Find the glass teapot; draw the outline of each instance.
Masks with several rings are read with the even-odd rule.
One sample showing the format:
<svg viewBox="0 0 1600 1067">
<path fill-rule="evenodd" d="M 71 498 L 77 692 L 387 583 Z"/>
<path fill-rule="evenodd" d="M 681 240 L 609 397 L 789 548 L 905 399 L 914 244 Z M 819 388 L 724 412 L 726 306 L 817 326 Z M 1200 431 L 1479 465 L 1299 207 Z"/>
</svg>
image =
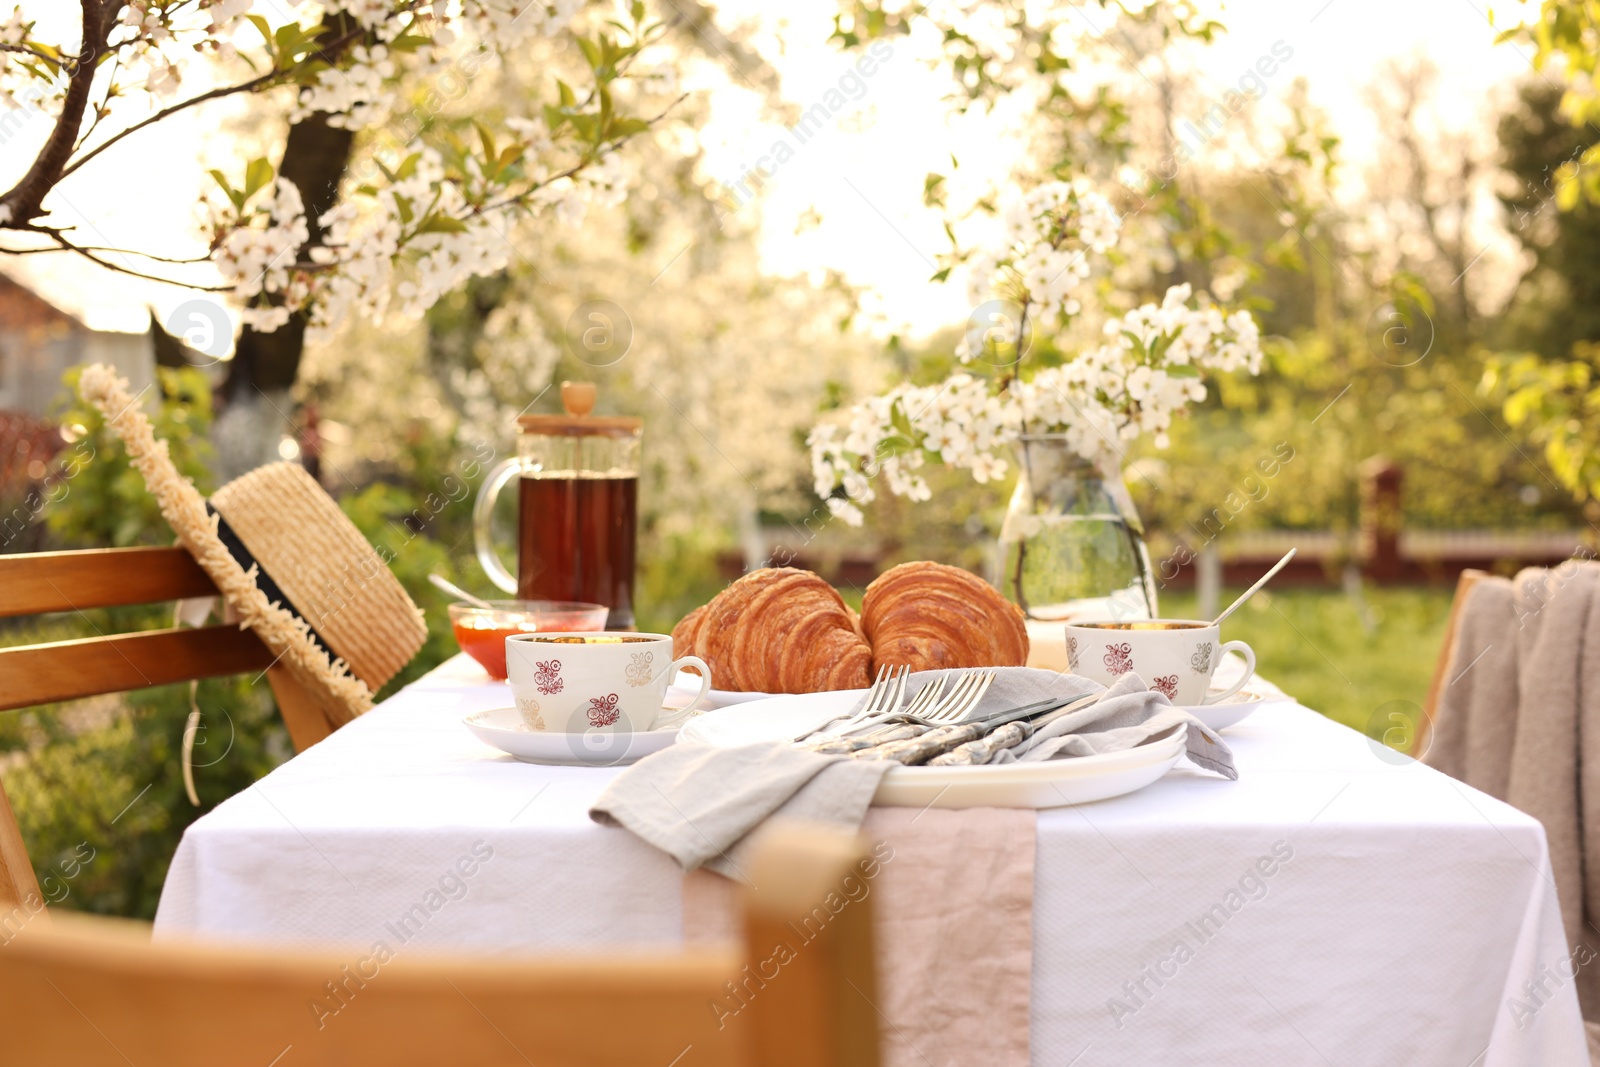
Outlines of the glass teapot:
<svg viewBox="0 0 1600 1067">
<path fill-rule="evenodd" d="M 473 510 L 477 555 L 488 577 L 500 588 L 523 599 L 598 603 L 608 607 L 607 629 L 632 629 L 642 419 L 634 417 L 591 416 L 597 394 L 594 383 L 563 382 L 560 390 L 566 415 L 520 415 L 517 455 L 493 468 L 482 485 Z M 514 477 L 518 481 L 517 571 L 514 577 L 496 553 L 490 528 L 495 499 Z"/>
</svg>

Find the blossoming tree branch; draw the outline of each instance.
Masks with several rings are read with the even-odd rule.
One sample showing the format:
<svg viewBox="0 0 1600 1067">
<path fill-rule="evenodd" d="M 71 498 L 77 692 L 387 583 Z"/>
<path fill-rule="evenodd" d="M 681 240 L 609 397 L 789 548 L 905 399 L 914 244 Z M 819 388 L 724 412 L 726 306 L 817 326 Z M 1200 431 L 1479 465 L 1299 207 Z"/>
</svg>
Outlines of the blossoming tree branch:
<svg viewBox="0 0 1600 1067">
<path fill-rule="evenodd" d="M 1009 468 L 1005 455 L 1025 434 L 1059 434 L 1074 453 L 1108 470 L 1118 467 L 1129 443 L 1148 433 L 1163 448 L 1174 416 L 1206 396 L 1204 372 L 1261 371 L 1262 355 L 1258 325 L 1246 311 L 1227 313 L 1186 284 L 1169 287 L 1161 300 L 1117 313 L 1118 295 L 1111 286 L 1093 284 L 1118 242 L 1123 220 L 1108 198 L 1081 177 L 1071 182 L 1049 181 L 1009 198 L 1000 212 L 1001 236 L 990 246 L 950 255 L 951 264 L 966 263 L 974 313 L 956 355 L 980 375 L 961 371 L 932 386 L 902 384 L 815 427 L 809 437 L 816 490 L 834 512 L 853 525 L 862 522 L 861 506 L 875 499 L 874 479 L 881 474 L 891 494 L 926 500 L 932 491 L 918 471 L 930 460 L 969 471 L 979 483 L 1001 478 Z M 1070 330 L 1081 316 L 1098 310 L 1102 340 L 1094 344 Z M 1035 332 L 1049 333 L 1051 343 L 1029 357 Z"/>
<path fill-rule="evenodd" d="M 581 0 L 325 0 L 320 4 L 257 4 L 252 0 L 81 0 L 78 41 L 43 40 L 19 7 L 0 19 L 0 114 L 19 108 L 50 119 L 49 133 L 24 175 L 0 195 L 0 254 L 69 253 L 123 273 L 232 295 L 248 328 L 265 334 L 295 323 L 295 361 L 305 331 L 326 333 L 353 315 L 381 316 L 392 304 L 418 314 L 468 277 L 500 270 L 514 253 L 509 237 L 517 221 L 546 212 L 572 224 L 591 202 L 615 203 L 625 195 L 625 169 L 616 150 L 659 118 L 672 103 L 636 61 L 661 32 L 638 1 L 610 15 L 588 11 Z M 163 249 L 107 247 L 60 220 L 54 192 L 114 147 L 181 113 L 221 99 L 246 96 L 270 102 L 292 124 L 281 167 L 264 157 L 210 173 L 215 185 L 203 198 L 206 255 L 166 256 Z M 409 96 L 433 77 L 469 78 L 536 40 L 566 34 L 575 42 L 590 76 L 586 85 L 555 79 L 548 103 L 496 123 L 448 121 L 433 113 L 409 125 L 391 120 L 416 109 Z M 381 124 L 391 136 L 347 175 L 353 136 Z M 215 271 L 204 283 L 176 275 L 209 264 Z M 622 100 L 655 106 L 650 114 L 628 114 Z M 197 80 L 214 86 L 186 93 Z"/>
</svg>

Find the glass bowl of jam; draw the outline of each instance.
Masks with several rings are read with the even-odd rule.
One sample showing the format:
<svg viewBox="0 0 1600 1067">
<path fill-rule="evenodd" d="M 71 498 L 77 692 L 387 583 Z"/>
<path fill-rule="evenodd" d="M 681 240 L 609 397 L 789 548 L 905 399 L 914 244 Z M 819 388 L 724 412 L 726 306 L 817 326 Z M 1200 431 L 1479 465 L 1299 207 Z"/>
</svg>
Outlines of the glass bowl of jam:
<svg viewBox="0 0 1600 1067">
<path fill-rule="evenodd" d="M 521 633 L 552 632 L 587 632 L 604 630 L 609 608 L 598 604 L 575 602 L 529 600 L 498 600 L 489 602 L 486 608 L 463 602 L 451 603 L 448 609 L 455 637 L 460 648 L 480 664 L 494 680 L 505 680 L 507 673 L 505 641 L 507 637 Z"/>
</svg>

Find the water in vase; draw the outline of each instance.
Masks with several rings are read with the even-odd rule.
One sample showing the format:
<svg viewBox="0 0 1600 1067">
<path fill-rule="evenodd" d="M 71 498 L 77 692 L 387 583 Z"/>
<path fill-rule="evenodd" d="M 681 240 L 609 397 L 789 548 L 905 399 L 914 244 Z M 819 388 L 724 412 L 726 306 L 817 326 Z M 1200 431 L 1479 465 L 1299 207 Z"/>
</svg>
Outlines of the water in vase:
<svg viewBox="0 0 1600 1067">
<path fill-rule="evenodd" d="M 1156 615 L 1156 590 L 1142 526 L 1118 471 L 1102 469 L 1071 452 L 1057 435 L 1024 436 L 1018 451 L 1022 471 L 1001 532 L 1001 589 L 1033 619 L 1055 621 L 1152 618 Z"/>
</svg>

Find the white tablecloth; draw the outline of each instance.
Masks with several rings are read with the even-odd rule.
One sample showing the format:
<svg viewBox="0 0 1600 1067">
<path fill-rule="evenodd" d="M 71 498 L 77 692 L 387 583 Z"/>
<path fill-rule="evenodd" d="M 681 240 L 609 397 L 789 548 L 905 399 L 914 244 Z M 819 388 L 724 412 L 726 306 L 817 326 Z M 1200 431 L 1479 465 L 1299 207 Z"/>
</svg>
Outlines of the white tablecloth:
<svg viewBox="0 0 1600 1067">
<path fill-rule="evenodd" d="M 1140 793 L 1096 804 L 1039 813 L 1031 1044 L 1035 1064 L 1074 1065 L 1577 1067 L 1587 1061 L 1542 829 L 1532 818 L 1431 770 L 1374 748 L 1366 738 L 1292 703 L 1267 705 L 1227 734 L 1242 775 L 1234 784 L 1184 765 Z M 585 810 L 617 770 L 521 765 L 474 739 L 459 723 L 464 713 L 507 703 L 507 693 L 460 656 L 196 821 L 182 840 L 161 899 L 155 930 L 351 946 L 353 963 L 380 941 L 398 954 L 416 945 L 515 950 L 679 943 L 681 937 L 681 877 L 672 862 L 623 831 L 594 826 Z M 948 1062 L 932 1048 L 919 1050 L 932 1066 Z"/>
</svg>

